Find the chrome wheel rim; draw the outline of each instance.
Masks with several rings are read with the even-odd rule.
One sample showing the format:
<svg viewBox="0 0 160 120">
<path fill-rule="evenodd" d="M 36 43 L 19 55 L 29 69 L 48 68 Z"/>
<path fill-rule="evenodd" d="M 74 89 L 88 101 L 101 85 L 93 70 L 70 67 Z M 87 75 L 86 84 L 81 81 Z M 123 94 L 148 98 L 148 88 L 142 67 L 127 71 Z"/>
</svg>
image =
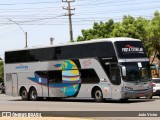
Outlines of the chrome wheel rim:
<svg viewBox="0 0 160 120">
<path fill-rule="evenodd" d="M 102 94 L 100 90 L 97 90 L 95 93 L 95 98 L 97 99 L 101 99 L 102 98 Z"/>
</svg>

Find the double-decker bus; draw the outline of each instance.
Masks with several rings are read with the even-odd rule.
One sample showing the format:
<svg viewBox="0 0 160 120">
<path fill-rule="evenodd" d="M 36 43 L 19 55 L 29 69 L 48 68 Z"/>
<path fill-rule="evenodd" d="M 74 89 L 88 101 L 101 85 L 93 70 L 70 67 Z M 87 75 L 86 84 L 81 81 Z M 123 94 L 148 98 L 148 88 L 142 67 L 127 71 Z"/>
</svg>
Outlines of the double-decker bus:
<svg viewBox="0 0 160 120">
<path fill-rule="evenodd" d="M 105 100 L 103 99 L 127 100 L 131 98 L 141 97 L 145 96 L 146 97 L 151 95 L 153 89 L 151 84 L 150 65 L 145 51 L 141 41 L 137 39 L 127 38 L 109 38 L 105 39 L 99 39 L 95 40 L 87 41 L 55 46 L 51 46 L 38 48 L 26 48 L 21 50 L 7 51 L 5 53 L 5 74 L 4 74 L 6 89 L 6 95 L 21 96 L 23 100 L 36 100 L 43 97 L 48 98 L 67 98 L 71 97 L 84 98 L 94 98 L 98 102 Z"/>
</svg>

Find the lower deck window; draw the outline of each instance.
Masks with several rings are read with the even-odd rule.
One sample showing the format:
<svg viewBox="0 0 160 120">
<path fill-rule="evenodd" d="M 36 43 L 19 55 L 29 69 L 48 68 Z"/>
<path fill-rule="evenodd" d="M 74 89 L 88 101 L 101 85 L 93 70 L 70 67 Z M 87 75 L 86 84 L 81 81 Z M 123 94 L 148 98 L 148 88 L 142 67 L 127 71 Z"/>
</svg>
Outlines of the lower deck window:
<svg viewBox="0 0 160 120">
<path fill-rule="evenodd" d="M 81 81 L 82 79 L 81 83 L 83 84 L 84 83 L 99 83 L 100 81 L 97 74 L 96 73 L 94 69 L 82 69 L 84 70 L 80 70 L 81 76 Z"/>
<path fill-rule="evenodd" d="M 79 74 L 68 76 L 63 77 L 65 76 L 61 74 L 64 72 L 65 74 L 67 73 L 71 73 L 75 70 L 62 70 L 64 71 L 60 70 L 44 71 L 36 71 L 36 75 L 37 73 L 40 77 L 45 78 L 47 79 L 49 84 L 54 83 L 62 83 L 62 79 L 66 79 L 72 81 L 72 79 L 81 80 L 82 85 L 83 84 L 87 84 L 85 83 L 89 84 L 98 83 L 100 82 L 99 78 L 94 69 L 82 69 L 78 70 L 78 69 L 74 71 L 79 71 Z"/>
</svg>

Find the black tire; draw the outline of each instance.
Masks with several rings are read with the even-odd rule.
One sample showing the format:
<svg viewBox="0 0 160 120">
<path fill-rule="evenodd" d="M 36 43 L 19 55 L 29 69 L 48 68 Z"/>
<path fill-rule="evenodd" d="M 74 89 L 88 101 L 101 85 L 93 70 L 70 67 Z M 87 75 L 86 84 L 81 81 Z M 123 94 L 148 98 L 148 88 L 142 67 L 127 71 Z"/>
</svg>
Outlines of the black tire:
<svg viewBox="0 0 160 120">
<path fill-rule="evenodd" d="M 122 102 L 127 102 L 128 100 L 128 98 L 124 98 L 119 100 Z"/>
<path fill-rule="evenodd" d="M 100 88 L 96 88 L 93 93 L 94 100 L 97 102 L 103 102 L 103 94 Z"/>
<path fill-rule="evenodd" d="M 29 91 L 30 100 L 33 101 L 37 101 L 38 100 L 38 96 L 37 91 L 35 88 L 31 88 L 30 93 Z"/>
<path fill-rule="evenodd" d="M 147 96 L 146 99 L 152 99 L 152 94 L 151 96 Z"/>
<path fill-rule="evenodd" d="M 22 88 L 20 93 L 22 100 L 29 100 L 29 96 L 26 89 L 24 88 Z"/>
</svg>

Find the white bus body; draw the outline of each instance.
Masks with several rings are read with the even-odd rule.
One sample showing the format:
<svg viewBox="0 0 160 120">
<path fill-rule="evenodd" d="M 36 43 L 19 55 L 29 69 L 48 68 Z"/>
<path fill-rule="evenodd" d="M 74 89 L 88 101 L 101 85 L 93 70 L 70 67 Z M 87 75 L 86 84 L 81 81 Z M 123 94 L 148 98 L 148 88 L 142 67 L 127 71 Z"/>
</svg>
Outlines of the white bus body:
<svg viewBox="0 0 160 120">
<path fill-rule="evenodd" d="M 128 38 L 109 38 L 107 39 L 103 39 L 88 41 L 56 46 L 51 46 L 40 48 L 27 48 L 22 50 L 6 51 L 5 54 L 5 74 L 4 74 L 6 89 L 6 95 L 21 96 L 23 100 L 36 100 L 41 97 L 64 98 L 72 97 L 85 98 L 94 98 L 96 102 L 100 102 L 105 99 L 115 99 L 126 100 L 132 98 L 141 97 L 145 96 L 146 97 L 152 94 L 152 88 L 150 79 L 149 60 L 148 59 L 141 41 L 136 39 Z"/>
</svg>

